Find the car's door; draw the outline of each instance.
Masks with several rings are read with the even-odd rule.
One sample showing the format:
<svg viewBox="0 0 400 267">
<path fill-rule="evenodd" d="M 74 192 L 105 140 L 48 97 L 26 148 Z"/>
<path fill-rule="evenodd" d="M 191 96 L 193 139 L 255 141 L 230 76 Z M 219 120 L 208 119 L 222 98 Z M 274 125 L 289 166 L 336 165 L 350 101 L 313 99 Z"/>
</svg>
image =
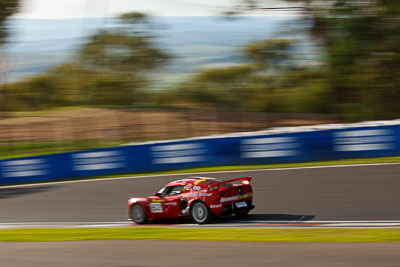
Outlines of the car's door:
<svg viewBox="0 0 400 267">
<path fill-rule="evenodd" d="M 162 199 L 163 199 L 162 206 L 164 211 L 164 215 L 169 218 L 175 218 L 180 216 L 181 210 L 181 200 L 184 187 L 185 186 L 171 186 L 166 188 L 167 189 L 163 192 Z"/>
</svg>

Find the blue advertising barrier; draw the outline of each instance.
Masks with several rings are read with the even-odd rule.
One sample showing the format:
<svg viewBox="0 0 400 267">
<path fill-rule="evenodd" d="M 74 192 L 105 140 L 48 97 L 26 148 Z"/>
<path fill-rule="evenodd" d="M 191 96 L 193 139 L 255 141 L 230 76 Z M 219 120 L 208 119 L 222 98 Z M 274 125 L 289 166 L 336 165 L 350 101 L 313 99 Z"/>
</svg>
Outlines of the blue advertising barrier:
<svg viewBox="0 0 400 267">
<path fill-rule="evenodd" d="M 357 158 L 391 156 L 400 155 L 400 124 L 385 124 L 380 126 L 361 126 L 357 125 L 342 127 L 292 128 L 292 130 L 276 130 L 243 134 L 219 136 L 171 141 L 147 143 L 84 151 L 2 160 L 0 162 L 0 185 L 56 180 L 103 175 L 109 175 L 121 173 L 157 171 L 210 166 L 263 164 L 301 162 Z"/>
</svg>

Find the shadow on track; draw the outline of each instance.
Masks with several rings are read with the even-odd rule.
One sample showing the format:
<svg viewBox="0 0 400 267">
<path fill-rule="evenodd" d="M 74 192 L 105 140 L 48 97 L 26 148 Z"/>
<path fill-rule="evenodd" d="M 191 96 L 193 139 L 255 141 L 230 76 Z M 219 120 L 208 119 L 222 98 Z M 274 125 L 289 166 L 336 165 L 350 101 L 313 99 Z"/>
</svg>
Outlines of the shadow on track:
<svg viewBox="0 0 400 267">
<path fill-rule="evenodd" d="M 306 215 L 284 214 L 250 214 L 246 216 L 239 218 L 235 216 L 225 216 L 216 218 L 212 220 L 209 224 L 221 224 L 244 223 L 257 223 L 261 221 L 264 223 L 272 222 L 271 223 L 279 221 L 280 222 L 300 222 L 311 221 L 316 217 L 313 215 Z M 153 220 L 149 221 L 145 224 L 151 225 L 158 224 L 162 225 L 177 224 L 191 224 L 194 222 L 190 218 L 186 217 L 185 218 L 173 219 L 165 219 Z"/>
<path fill-rule="evenodd" d="M 17 197 L 22 195 L 38 193 L 55 189 L 57 187 L 55 186 L 36 186 L 34 187 L 29 187 L 9 188 L 1 188 L 0 186 L 0 199 L 10 198 Z"/>
</svg>

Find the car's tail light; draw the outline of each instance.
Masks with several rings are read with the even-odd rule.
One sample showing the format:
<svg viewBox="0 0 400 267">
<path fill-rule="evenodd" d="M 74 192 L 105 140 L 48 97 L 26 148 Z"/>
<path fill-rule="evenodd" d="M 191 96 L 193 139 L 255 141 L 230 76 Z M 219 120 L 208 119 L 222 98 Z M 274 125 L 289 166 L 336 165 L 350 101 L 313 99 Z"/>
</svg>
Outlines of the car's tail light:
<svg viewBox="0 0 400 267">
<path fill-rule="evenodd" d="M 220 191 L 220 196 L 224 197 L 222 196 L 228 196 L 232 193 L 228 190 L 223 190 L 225 191 Z"/>
</svg>

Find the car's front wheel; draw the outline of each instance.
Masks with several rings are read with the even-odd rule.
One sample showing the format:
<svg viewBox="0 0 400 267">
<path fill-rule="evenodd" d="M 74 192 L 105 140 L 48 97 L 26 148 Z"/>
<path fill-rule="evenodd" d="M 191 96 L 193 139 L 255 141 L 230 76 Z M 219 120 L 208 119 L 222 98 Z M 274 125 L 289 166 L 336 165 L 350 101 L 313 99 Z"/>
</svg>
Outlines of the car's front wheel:
<svg viewBox="0 0 400 267">
<path fill-rule="evenodd" d="M 145 210 L 143 206 L 139 204 L 134 204 L 131 209 L 131 217 L 134 222 L 138 224 L 142 224 L 146 222 L 147 220 L 147 218 Z"/>
<path fill-rule="evenodd" d="M 194 222 L 198 224 L 204 224 L 210 221 L 212 215 L 205 203 L 198 201 L 199 202 L 195 202 L 191 208 L 190 214 Z"/>
</svg>

